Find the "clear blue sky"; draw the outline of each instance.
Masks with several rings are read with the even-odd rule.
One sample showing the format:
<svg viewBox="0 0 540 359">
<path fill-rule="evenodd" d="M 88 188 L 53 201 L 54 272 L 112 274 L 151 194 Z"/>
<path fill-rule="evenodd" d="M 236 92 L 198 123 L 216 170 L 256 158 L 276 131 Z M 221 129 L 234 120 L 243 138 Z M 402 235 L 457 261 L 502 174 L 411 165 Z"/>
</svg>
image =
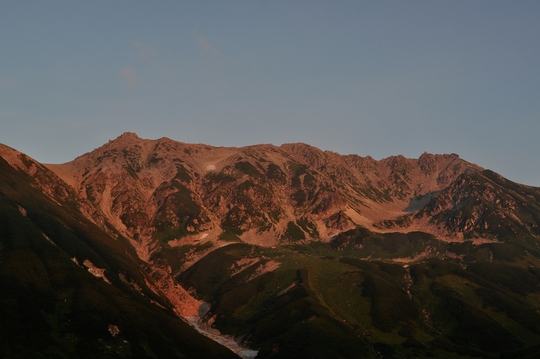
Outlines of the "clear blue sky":
<svg viewBox="0 0 540 359">
<path fill-rule="evenodd" d="M 325 150 L 371 156 L 377 159 L 399 154 L 415 158 L 424 153 L 456 153 L 467 160 L 493 170 L 514 181 L 540 187 L 540 1 L 278 1 L 119 1 L 33 1 L 1 0 L 0 5 L 0 141 L 46 163 L 63 163 L 95 148 L 126 131 L 136 132 L 140 137 L 153 139 L 165 136 L 179 141 L 224 146 L 240 146 L 261 143 L 305 142 Z"/>
</svg>

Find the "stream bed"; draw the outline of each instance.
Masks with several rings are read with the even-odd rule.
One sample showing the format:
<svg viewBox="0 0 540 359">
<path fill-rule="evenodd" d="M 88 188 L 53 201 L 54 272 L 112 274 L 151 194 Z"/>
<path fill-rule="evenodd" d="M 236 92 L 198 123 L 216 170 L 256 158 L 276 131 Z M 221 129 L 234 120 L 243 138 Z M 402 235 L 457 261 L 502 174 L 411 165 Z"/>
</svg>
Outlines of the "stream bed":
<svg viewBox="0 0 540 359">
<path fill-rule="evenodd" d="M 191 317 L 187 317 L 185 318 L 188 322 L 191 325 L 200 333 L 220 344 L 228 348 L 239 356 L 244 359 L 253 359 L 258 355 L 258 351 L 247 348 L 243 346 L 236 342 L 233 338 L 226 336 L 222 335 L 215 330 L 207 330 L 201 327 L 200 317 L 193 316 Z"/>
</svg>

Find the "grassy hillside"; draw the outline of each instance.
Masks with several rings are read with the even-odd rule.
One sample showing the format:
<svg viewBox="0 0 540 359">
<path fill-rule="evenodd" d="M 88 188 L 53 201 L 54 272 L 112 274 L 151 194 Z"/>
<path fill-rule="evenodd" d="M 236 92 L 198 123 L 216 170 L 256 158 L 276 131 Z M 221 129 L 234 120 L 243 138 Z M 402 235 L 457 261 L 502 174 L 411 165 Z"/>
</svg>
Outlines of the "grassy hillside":
<svg viewBox="0 0 540 359">
<path fill-rule="evenodd" d="M 243 339 L 244 343 L 260 350 L 258 358 L 356 358 L 360 357 L 477 358 L 511 357 L 540 345 L 540 314 L 540 272 L 537 258 L 529 257 L 477 260 L 467 265 L 459 260 L 431 259 L 405 265 L 356 257 L 352 250 L 345 253 L 322 244 L 284 248 L 265 249 L 244 244 L 231 244 L 212 252 L 178 277 L 179 282 L 195 291 L 199 297 L 210 304 L 205 319 L 223 332 Z M 374 241 L 382 248 L 393 239 L 391 234 Z M 270 267 L 276 269 L 265 272 Z"/>
</svg>

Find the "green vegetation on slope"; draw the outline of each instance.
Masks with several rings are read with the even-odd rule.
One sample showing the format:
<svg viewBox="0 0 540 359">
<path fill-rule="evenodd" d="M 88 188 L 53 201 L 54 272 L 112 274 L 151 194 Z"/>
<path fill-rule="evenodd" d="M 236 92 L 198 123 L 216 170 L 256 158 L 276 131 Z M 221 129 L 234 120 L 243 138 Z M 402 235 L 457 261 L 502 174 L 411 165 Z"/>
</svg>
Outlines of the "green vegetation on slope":
<svg viewBox="0 0 540 359">
<path fill-rule="evenodd" d="M 242 338 L 245 344 L 260 350 L 258 358 L 335 357 L 348 358 L 407 357 L 484 358 L 511 357 L 512 353 L 527 353 L 527 349 L 539 346 L 540 272 L 537 259 L 525 256 L 518 260 L 495 260 L 477 255 L 475 263 L 464 266 L 460 260 L 427 259 L 406 265 L 364 258 L 362 251 L 336 250 L 325 243 L 273 248 L 256 247 L 245 244 L 233 244 L 215 250 L 176 278 L 210 304 L 206 319 L 212 318 L 215 327 L 227 334 Z M 382 249 L 400 256 L 403 250 L 392 242 L 408 238 L 389 235 L 371 239 Z M 268 271 L 269 263 L 279 263 Z M 504 248 L 505 244 L 488 244 L 492 247 L 498 245 Z M 420 240 L 429 240 L 419 233 Z"/>
</svg>

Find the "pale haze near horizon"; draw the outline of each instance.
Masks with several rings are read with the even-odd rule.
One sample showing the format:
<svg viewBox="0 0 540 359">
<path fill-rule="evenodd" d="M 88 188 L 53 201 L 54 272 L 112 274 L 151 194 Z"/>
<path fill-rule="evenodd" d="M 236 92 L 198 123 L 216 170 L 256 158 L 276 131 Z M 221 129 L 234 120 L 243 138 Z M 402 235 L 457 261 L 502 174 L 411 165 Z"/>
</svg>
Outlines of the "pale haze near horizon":
<svg viewBox="0 0 540 359">
<path fill-rule="evenodd" d="M 514 181 L 540 187 L 540 40 L 540 1 L 207 1 L 203 2 L 157 1 L 0 1 L 0 141 L 44 163 L 65 163 L 130 130 L 143 138 L 167 137 L 183 142 L 236 147 L 261 143 L 304 142 L 324 150 L 382 158 L 399 154 L 416 159 L 423 153 L 458 153 L 463 159 L 493 170 Z"/>
</svg>

